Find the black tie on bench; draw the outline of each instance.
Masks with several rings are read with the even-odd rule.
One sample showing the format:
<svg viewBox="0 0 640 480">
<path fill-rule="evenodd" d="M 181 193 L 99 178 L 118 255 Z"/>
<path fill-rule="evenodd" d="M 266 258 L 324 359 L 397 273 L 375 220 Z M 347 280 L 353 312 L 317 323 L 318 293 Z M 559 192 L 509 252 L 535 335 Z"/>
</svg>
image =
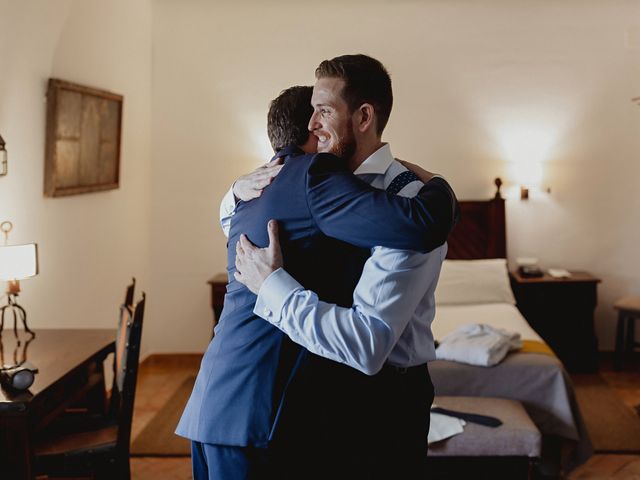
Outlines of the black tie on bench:
<svg viewBox="0 0 640 480">
<path fill-rule="evenodd" d="M 502 421 L 497 418 L 483 415 L 456 411 L 438 407 L 431 408 L 431 412 L 438 413 L 462 419 L 469 422 L 475 423 L 494 428 L 502 425 Z"/>
</svg>

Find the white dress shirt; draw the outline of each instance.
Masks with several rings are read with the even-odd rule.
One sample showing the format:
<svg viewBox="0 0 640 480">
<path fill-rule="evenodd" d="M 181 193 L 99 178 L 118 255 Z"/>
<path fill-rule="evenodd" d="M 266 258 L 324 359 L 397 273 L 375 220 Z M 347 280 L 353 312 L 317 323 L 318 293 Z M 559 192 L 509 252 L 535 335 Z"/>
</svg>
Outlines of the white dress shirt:
<svg viewBox="0 0 640 480">
<path fill-rule="evenodd" d="M 349 309 L 321 301 L 314 292 L 308 291 L 283 269 L 273 272 L 264 282 L 259 292 L 254 313 L 268 321 L 288 335 L 292 340 L 318 355 L 350 366 L 370 375 L 378 372 L 385 363 L 401 367 L 410 367 L 436 359 L 431 324 L 435 315 L 435 299 L 434 294 L 442 263 L 446 255 L 447 243 L 426 254 L 374 246 L 371 256 L 365 263 L 362 275 L 354 291 L 353 304 Z M 361 164 L 354 173 L 376 188 L 385 189 L 396 176 L 407 169 L 393 158 L 389 145 L 385 144 Z M 223 199 L 220 211 L 222 229 L 228 234 L 230 219 L 235 209 L 235 200 L 231 191 Z M 423 186 L 422 182 L 414 181 L 405 186 L 398 194 L 407 197 L 414 197 Z"/>
</svg>

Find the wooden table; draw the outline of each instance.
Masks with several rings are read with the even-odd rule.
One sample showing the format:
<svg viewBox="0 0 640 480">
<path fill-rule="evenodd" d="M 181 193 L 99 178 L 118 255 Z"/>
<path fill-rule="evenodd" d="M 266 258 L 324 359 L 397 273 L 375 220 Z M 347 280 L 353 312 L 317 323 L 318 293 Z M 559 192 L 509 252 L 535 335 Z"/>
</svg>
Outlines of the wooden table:
<svg viewBox="0 0 640 480">
<path fill-rule="evenodd" d="M 104 373 L 103 362 L 108 354 L 113 351 L 115 330 L 97 329 L 35 329 L 36 336 L 28 345 L 26 358 L 39 370 L 29 391 L 16 393 L 0 388 L 0 477 L 10 479 L 30 479 L 34 477 L 31 468 L 34 442 L 39 431 L 69 407 L 82 399 L 88 399 L 87 407 L 104 408 Z M 5 363 L 12 363 L 16 341 L 12 330 L 5 329 L 1 335 Z M 20 338 L 24 340 L 29 337 L 22 331 L 18 331 Z M 23 351 L 19 348 L 18 353 L 19 361 Z"/>
</svg>

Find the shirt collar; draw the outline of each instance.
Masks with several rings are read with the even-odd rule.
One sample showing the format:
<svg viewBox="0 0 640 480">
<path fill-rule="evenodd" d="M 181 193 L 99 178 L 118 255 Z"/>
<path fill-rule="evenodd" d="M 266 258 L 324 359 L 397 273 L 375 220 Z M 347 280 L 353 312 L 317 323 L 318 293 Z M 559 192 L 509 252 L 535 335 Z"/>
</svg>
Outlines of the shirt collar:
<svg viewBox="0 0 640 480">
<path fill-rule="evenodd" d="M 304 153 L 301 148 L 297 146 L 292 144 L 285 147 L 280 150 L 273 156 L 271 160 L 275 160 L 276 158 L 283 157 L 291 155 Z"/>
<path fill-rule="evenodd" d="M 384 143 L 381 147 L 368 157 L 364 161 L 353 173 L 357 175 L 364 174 L 385 174 L 390 165 L 395 160 L 392 154 L 388 143 Z"/>
</svg>

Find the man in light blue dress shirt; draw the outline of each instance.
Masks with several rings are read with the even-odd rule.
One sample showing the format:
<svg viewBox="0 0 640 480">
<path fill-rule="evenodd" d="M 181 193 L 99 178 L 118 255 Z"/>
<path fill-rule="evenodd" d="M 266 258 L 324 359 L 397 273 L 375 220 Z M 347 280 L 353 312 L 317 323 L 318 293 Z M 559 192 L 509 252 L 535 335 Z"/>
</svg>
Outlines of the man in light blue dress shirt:
<svg viewBox="0 0 640 480">
<path fill-rule="evenodd" d="M 378 247 L 373 248 L 355 292 L 353 305 L 348 308 L 322 302 L 313 292 L 306 290 L 281 267 L 276 231 L 271 231 L 272 246 L 259 250 L 245 241 L 238 252 L 236 278 L 259 296 L 253 312 L 280 329 L 294 341 L 315 354 L 383 379 L 372 391 L 386 398 L 372 398 L 370 404 L 386 408 L 385 414 L 371 419 L 372 424 L 386 417 L 386 438 L 368 458 L 385 457 L 391 461 L 380 460 L 381 475 L 392 470 L 402 478 L 419 477 L 419 459 L 414 463 L 406 446 L 415 445 L 425 455 L 429 407 L 433 398 L 433 389 L 411 388 L 418 383 L 406 379 L 419 377 L 419 386 L 428 378 L 427 362 L 435 358 L 435 349 L 430 326 L 435 314 L 434 294 L 441 266 L 447 251 L 446 243 L 425 254 Z M 342 97 L 343 82 L 339 78 L 318 76 L 312 101 L 315 111 L 308 128 L 319 138 L 319 150 L 339 154 L 348 159 L 355 174 L 375 187 L 408 197 L 414 196 L 424 184 L 401 163 L 393 158 L 389 145 L 378 140 L 377 144 L 359 145 L 352 133 L 348 115 L 341 114 L 338 102 L 347 103 Z M 221 206 L 221 222 L 224 230 L 228 226 L 235 204 L 232 188 Z M 455 196 L 444 180 L 436 176 L 428 181 L 439 183 L 450 192 L 453 213 L 457 210 Z M 403 441 L 392 434 L 402 435 L 412 429 L 420 439 Z M 403 398 L 419 404 L 415 409 L 402 403 Z M 407 424 L 412 422 L 417 425 L 422 421 L 426 424 L 413 428 Z M 419 409 L 420 417 L 411 415 Z M 397 430 L 389 425 L 400 424 Z"/>
<path fill-rule="evenodd" d="M 410 367 L 423 364 L 435 359 L 435 350 L 431 327 L 435 312 L 435 291 L 442 263 L 447 254 L 447 243 L 425 254 L 382 247 L 373 247 L 371 257 L 366 261 L 361 278 L 356 287 L 353 306 L 346 308 L 321 301 L 316 294 L 305 289 L 282 268 L 272 269 L 273 262 L 266 249 L 254 256 L 254 261 L 263 263 L 260 272 L 271 273 L 265 278 L 248 261 L 243 272 L 247 286 L 258 295 L 254 313 L 279 328 L 293 340 L 319 356 L 345 364 L 370 375 L 378 373 L 385 363 L 400 367 Z M 363 162 L 353 173 L 377 188 L 386 189 L 397 176 L 409 170 L 392 156 L 389 144 L 384 144 Z M 221 225 L 226 234 L 234 206 L 233 197 L 228 195 L 223 199 Z M 424 184 L 416 179 L 403 187 L 397 194 L 408 197 L 414 196 Z M 251 271 L 256 271 L 255 277 L 249 277 Z"/>
</svg>

